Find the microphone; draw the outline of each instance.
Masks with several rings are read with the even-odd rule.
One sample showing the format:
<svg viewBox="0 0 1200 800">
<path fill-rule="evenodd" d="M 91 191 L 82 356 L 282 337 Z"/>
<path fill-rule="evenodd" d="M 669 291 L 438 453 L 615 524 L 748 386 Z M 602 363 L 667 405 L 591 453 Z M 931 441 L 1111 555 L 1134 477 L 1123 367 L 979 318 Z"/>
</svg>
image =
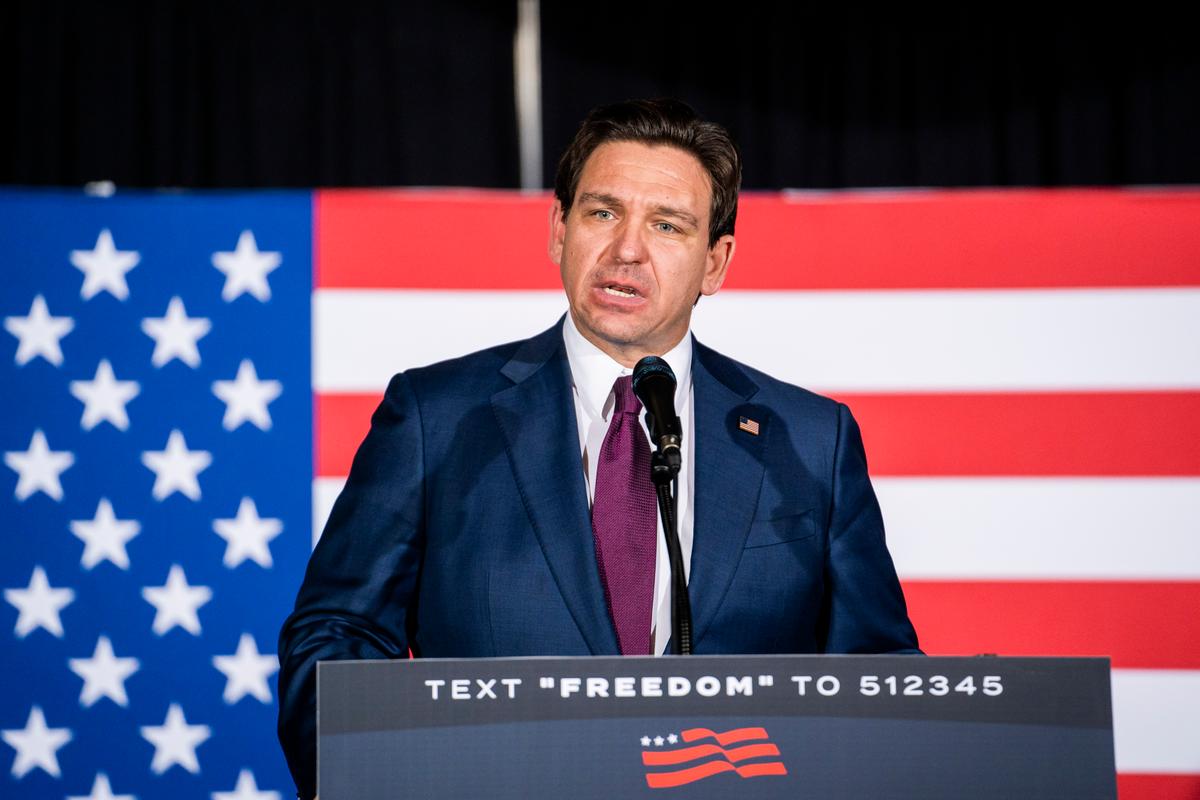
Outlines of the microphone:
<svg viewBox="0 0 1200 800">
<path fill-rule="evenodd" d="M 677 382 L 671 366 L 659 356 L 646 356 L 637 362 L 632 373 L 632 389 L 646 409 L 651 438 L 659 452 L 679 458 L 682 432 L 680 421 L 675 411 L 674 400 Z"/>
</svg>

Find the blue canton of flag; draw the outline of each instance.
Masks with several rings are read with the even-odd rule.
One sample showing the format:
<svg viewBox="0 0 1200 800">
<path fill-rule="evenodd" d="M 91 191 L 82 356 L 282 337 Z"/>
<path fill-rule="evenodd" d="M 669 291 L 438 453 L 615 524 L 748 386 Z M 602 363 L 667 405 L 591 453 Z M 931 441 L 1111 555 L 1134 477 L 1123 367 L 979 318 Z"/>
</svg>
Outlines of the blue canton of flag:
<svg viewBox="0 0 1200 800">
<path fill-rule="evenodd" d="M 275 799 L 293 794 L 276 738 L 276 634 L 293 601 L 311 542 L 312 402 L 310 369 L 311 195 L 305 192 L 182 195 L 135 193 L 101 199 L 70 193 L 0 192 L 0 312 L 4 325 L 0 363 L 5 398 L 0 427 L 0 517 L 2 524 L 0 646 L 0 797 Z"/>
</svg>

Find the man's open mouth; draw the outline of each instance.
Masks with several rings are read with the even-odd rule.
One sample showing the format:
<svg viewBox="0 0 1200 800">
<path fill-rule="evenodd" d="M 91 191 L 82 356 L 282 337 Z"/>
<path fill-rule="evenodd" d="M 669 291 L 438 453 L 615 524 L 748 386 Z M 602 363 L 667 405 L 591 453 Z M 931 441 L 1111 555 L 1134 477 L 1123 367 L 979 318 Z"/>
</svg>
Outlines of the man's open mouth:
<svg viewBox="0 0 1200 800">
<path fill-rule="evenodd" d="M 603 288 L 606 293 L 614 296 L 623 297 L 636 297 L 638 294 L 634 288 L 620 285 L 606 285 Z"/>
</svg>

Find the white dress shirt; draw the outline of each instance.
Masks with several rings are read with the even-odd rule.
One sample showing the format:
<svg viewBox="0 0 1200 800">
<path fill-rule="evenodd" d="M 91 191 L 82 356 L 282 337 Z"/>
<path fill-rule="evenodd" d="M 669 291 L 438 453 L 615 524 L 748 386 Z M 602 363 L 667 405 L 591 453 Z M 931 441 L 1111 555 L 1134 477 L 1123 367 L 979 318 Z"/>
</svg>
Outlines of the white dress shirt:
<svg viewBox="0 0 1200 800">
<path fill-rule="evenodd" d="M 607 432 L 615 401 L 612 387 L 618 377 L 632 374 L 632 369 L 624 367 L 582 336 L 568 312 L 563 327 L 563 336 L 572 378 L 583 470 L 590 507 L 594 499 L 597 457 Z M 694 511 L 692 503 L 694 435 L 691 369 L 692 359 L 692 340 L 690 330 L 673 349 L 662 355 L 674 372 L 677 382 L 675 405 L 683 433 L 681 450 L 682 462 L 677 491 L 678 515 L 678 530 L 684 565 L 685 576 L 690 575 Z M 654 654 L 663 655 L 671 634 L 670 565 L 660 516 L 656 513 L 658 531 L 651 631 Z M 649 443 L 644 408 L 641 415 L 642 429 Z"/>
</svg>

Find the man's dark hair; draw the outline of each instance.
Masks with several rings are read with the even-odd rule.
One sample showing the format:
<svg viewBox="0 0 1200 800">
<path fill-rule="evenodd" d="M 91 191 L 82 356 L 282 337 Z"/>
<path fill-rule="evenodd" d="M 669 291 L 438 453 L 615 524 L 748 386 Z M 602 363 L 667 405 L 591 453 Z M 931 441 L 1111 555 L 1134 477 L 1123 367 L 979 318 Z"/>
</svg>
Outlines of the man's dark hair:
<svg viewBox="0 0 1200 800">
<path fill-rule="evenodd" d="M 721 235 L 734 233 L 741 173 L 740 155 L 728 132 L 718 124 L 701 120 L 693 109 L 681 101 L 669 99 L 633 100 L 597 107 L 589 113 L 559 162 L 555 179 L 555 195 L 561 204 L 564 218 L 571 209 L 585 163 L 597 147 L 604 143 L 625 141 L 674 146 L 694 155 L 708 174 L 712 192 L 709 235 L 710 248 Z"/>
</svg>

